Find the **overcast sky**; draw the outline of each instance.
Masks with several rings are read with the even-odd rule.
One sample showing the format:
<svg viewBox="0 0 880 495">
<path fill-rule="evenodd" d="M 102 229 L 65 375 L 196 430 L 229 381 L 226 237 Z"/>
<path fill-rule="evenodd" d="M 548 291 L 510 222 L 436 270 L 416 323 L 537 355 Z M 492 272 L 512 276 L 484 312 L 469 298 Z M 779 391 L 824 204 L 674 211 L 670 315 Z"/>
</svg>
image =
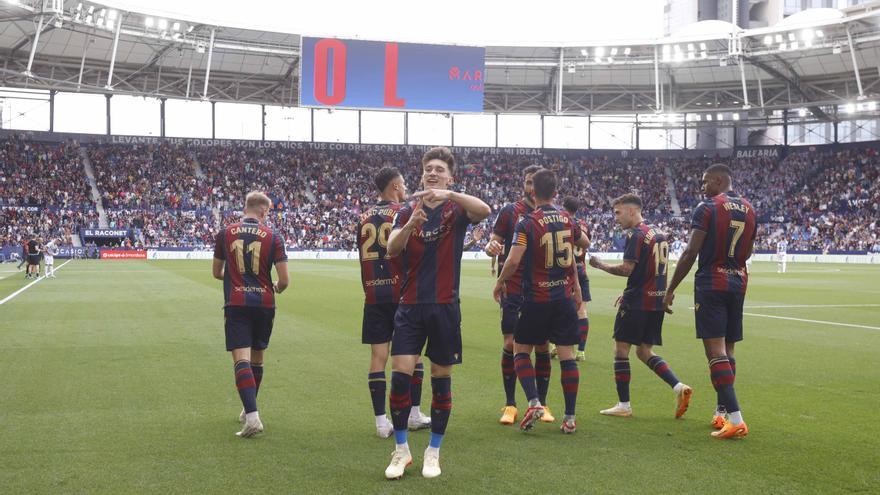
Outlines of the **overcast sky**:
<svg viewBox="0 0 880 495">
<path fill-rule="evenodd" d="M 402 41 L 486 45 L 554 45 L 603 40 L 651 39 L 662 36 L 663 0 L 543 0 L 539 1 L 447 0 L 429 2 L 416 0 L 351 0 L 321 1 L 253 0 L 246 2 L 237 0 L 100 0 L 105 4 L 122 9 L 221 25 L 311 35 Z"/>
</svg>

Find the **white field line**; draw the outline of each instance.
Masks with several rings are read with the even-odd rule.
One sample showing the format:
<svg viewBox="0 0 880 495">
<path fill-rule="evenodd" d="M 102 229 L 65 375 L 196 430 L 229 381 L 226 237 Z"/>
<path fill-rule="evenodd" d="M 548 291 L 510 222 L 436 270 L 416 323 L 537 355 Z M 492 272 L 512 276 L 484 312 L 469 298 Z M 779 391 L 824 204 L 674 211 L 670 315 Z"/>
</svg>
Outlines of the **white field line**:
<svg viewBox="0 0 880 495">
<path fill-rule="evenodd" d="M 819 320 L 805 319 L 781 316 L 752 313 L 744 312 L 743 314 L 748 316 L 761 317 L 801 322 L 837 326 L 866 329 L 875 330 L 880 330 L 880 327 L 845 323 L 834 322 Z"/>
<path fill-rule="evenodd" d="M 745 306 L 744 309 L 787 309 L 810 308 L 863 308 L 880 307 L 880 304 L 823 304 L 791 305 L 763 305 Z M 694 310 L 693 305 L 688 309 Z"/>
<path fill-rule="evenodd" d="M 809 304 L 803 305 L 764 305 L 746 306 L 745 309 L 775 309 L 798 308 L 858 308 L 863 307 L 867 308 L 872 307 L 880 307 L 880 304 L 817 304 L 815 305 Z"/>
<path fill-rule="evenodd" d="M 0 306 L 11 300 L 15 297 L 29 288 L 34 285 L 46 278 L 44 274 L 38 278 L 25 286 L 16 291 L 0 301 Z M 57 267 L 55 270 L 59 270 L 72 260 L 68 260 Z"/>
</svg>

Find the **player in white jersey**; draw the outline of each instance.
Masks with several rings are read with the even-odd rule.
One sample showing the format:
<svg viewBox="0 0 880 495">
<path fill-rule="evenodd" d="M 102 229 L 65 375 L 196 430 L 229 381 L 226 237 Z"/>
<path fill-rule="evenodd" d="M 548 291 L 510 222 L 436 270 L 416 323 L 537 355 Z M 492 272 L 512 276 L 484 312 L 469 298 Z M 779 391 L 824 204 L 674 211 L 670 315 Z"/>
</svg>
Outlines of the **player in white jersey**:
<svg viewBox="0 0 880 495">
<path fill-rule="evenodd" d="M 45 278 L 56 278 L 54 270 L 54 257 L 57 256 L 59 249 L 58 250 L 59 239 L 51 239 L 44 245 L 43 250 L 45 269 Z"/>
<path fill-rule="evenodd" d="M 787 255 L 787 249 L 788 245 L 787 241 L 783 237 L 777 244 L 777 258 L 778 262 L 777 273 L 786 273 Z"/>
<path fill-rule="evenodd" d="M 672 255 L 671 259 L 677 261 L 683 253 L 686 245 L 680 238 L 676 238 L 672 243 Z"/>
</svg>

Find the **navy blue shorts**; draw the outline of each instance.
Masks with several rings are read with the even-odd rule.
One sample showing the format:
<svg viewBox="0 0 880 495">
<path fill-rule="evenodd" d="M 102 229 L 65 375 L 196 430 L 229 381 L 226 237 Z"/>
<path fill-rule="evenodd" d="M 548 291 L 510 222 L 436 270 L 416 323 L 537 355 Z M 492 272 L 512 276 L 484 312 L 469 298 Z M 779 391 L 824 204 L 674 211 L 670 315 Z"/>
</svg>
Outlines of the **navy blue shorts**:
<svg viewBox="0 0 880 495">
<path fill-rule="evenodd" d="M 588 302 L 592 300 L 590 292 L 589 280 L 586 274 L 585 267 L 584 265 L 578 265 L 578 279 L 581 291 L 582 297 L 582 302 Z"/>
<path fill-rule="evenodd" d="M 540 345 L 549 341 L 557 345 L 575 345 L 579 343 L 579 337 L 577 325 L 578 319 L 576 308 L 572 300 L 568 299 L 564 300 L 539 303 L 533 302 L 523 302 L 518 323 L 514 335 L 515 343 L 530 345 Z"/>
<path fill-rule="evenodd" d="M 400 304 L 395 315 L 391 351 L 391 355 L 421 355 L 424 347 L 425 354 L 434 364 L 445 365 L 461 364 L 462 360 L 461 317 L 459 302 L 448 304 Z"/>
<path fill-rule="evenodd" d="M 379 344 L 391 342 L 394 329 L 394 319 L 398 304 L 392 303 L 384 303 L 382 304 L 365 304 L 364 307 L 362 325 L 362 344 Z"/>
<path fill-rule="evenodd" d="M 501 316 L 501 332 L 505 335 L 514 333 L 516 328 L 523 300 L 521 294 L 509 294 L 507 296 L 502 295 L 500 300 Z"/>
<path fill-rule="evenodd" d="M 745 294 L 741 293 L 718 291 L 695 291 L 695 317 L 697 338 L 701 339 L 716 338 L 724 338 L 726 342 L 738 342 L 743 340 L 743 307 Z"/>
<path fill-rule="evenodd" d="M 620 307 L 615 320 L 613 335 L 614 341 L 629 343 L 635 345 L 662 345 L 662 327 L 665 311 L 650 311 Z"/>
<path fill-rule="evenodd" d="M 267 349 L 272 331 L 275 312 L 274 308 L 230 306 L 224 309 L 226 345 L 228 351 L 240 348 L 252 348 L 258 350 Z"/>
<path fill-rule="evenodd" d="M 41 256 L 38 254 L 34 255 L 30 254 L 27 257 L 27 263 L 30 265 L 39 265 L 40 263 Z"/>
</svg>

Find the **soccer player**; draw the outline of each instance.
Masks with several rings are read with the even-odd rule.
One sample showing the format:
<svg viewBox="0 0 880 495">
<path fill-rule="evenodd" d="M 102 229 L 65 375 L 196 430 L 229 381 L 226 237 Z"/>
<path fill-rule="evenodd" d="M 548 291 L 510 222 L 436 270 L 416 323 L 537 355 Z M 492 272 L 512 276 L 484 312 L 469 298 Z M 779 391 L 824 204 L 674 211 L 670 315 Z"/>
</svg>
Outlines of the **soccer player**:
<svg viewBox="0 0 880 495">
<path fill-rule="evenodd" d="M 275 312 L 275 295 L 283 292 L 289 283 L 286 251 L 281 236 L 275 234 L 264 222 L 271 207 L 271 201 L 263 192 L 249 192 L 245 200 L 244 216 L 241 222 L 231 224 L 217 234 L 212 268 L 214 279 L 223 280 L 226 347 L 232 354 L 236 386 L 244 408 L 238 419 L 244 424 L 236 435 L 243 438 L 251 437 L 263 431 L 263 426 L 258 412 L 256 398 L 263 376 L 264 354 L 271 336 Z M 273 284 L 271 273 L 274 264 L 279 280 Z"/>
<path fill-rule="evenodd" d="M 514 241 L 498 279 L 493 293 L 496 300 L 500 301 L 506 289 L 508 280 L 515 275 L 522 263 L 522 306 L 514 332 L 514 368 L 529 403 L 519 427 L 524 431 L 530 430 L 546 412 L 537 392 L 536 375 L 530 357 L 532 349 L 549 341 L 556 344 L 560 360 L 561 378 L 565 407 L 561 431 L 567 434 L 576 432 L 575 410 L 579 381 L 579 374 L 573 348 L 579 341 L 577 324 L 579 307 L 583 304 L 577 279 L 576 264 L 574 260 L 574 245 L 585 248 L 588 242 L 570 216 L 556 208 L 552 203 L 556 195 L 557 180 L 554 172 L 545 169 L 535 172 L 532 178 L 534 186 L 535 210 L 516 224 Z"/>
<path fill-rule="evenodd" d="M 515 396 L 517 379 L 514 366 L 514 334 L 522 302 L 522 266 L 506 281 L 506 289 L 499 301 L 501 308 L 501 330 L 503 341 L 501 365 L 502 377 L 506 400 L 499 423 L 506 425 L 513 424 L 517 419 L 518 413 Z M 498 260 L 499 272 L 503 270 L 504 263 L 513 243 L 515 226 L 534 210 L 534 200 L 533 175 L 543 167 L 533 165 L 524 168 L 523 194 L 522 199 L 504 206 L 497 215 L 490 240 L 485 249 L 487 254 Z M 535 349 L 537 387 L 540 400 L 546 406 L 546 398 L 549 387 L 551 372 L 549 345 L 539 345 Z M 541 420 L 545 422 L 556 421 L 549 409 L 545 407 Z"/>
<path fill-rule="evenodd" d="M 673 268 L 677 262 L 680 258 L 685 248 L 685 244 L 680 238 L 676 237 L 676 238 L 672 243 L 672 255 L 670 258 L 673 262 Z"/>
<path fill-rule="evenodd" d="M 395 317 L 395 326 L 391 344 L 392 368 L 390 400 L 396 447 L 385 473 L 387 479 L 399 479 L 412 460 L 407 440 L 407 421 L 411 406 L 411 378 L 422 349 L 431 362 L 432 405 L 431 410 L 431 439 L 424 455 L 422 474 L 426 479 L 440 476 L 439 454 L 452 406 L 451 379 L 452 366 L 462 362 L 461 317 L 459 302 L 459 287 L 462 249 L 468 225 L 482 222 L 491 212 L 490 207 L 478 198 L 449 190 L 455 171 L 455 160 L 449 148 L 439 147 L 428 150 L 422 157 L 422 191 L 415 193 L 415 205 L 405 205 L 397 214 L 388 242 L 387 255 L 402 256 L 403 276 L 402 296 Z"/>
<path fill-rule="evenodd" d="M 616 221 L 625 230 L 626 240 L 622 264 L 611 266 L 591 255 L 590 262 L 592 266 L 613 275 L 627 277 L 627 285 L 615 304 L 619 307 L 615 321 L 613 336 L 615 341 L 614 373 L 619 402 L 614 407 L 599 411 L 604 415 L 627 417 L 632 416 L 629 387 L 631 375 L 629 360 L 631 346 L 636 345 L 636 356 L 673 389 L 676 397 L 675 417 L 679 418 L 686 412 L 692 393 L 691 387 L 681 383 L 665 361 L 653 352 L 653 346 L 662 344 L 662 326 L 664 317 L 663 298 L 666 288 L 669 247 L 664 233 L 643 221 L 641 200 L 636 194 L 626 194 L 615 199 L 612 204 Z"/>
<path fill-rule="evenodd" d="M 47 278 L 56 278 L 54 270 L 54 258 L 58 253 L 58 244 L 61 239 L 51 239 L 46 243 L 42 250 L 44 255 L 45 273 Z"/>
<path fill-rule="evenodd" d="M 22 247 L 22 256 L 20 262 L 17 267 L 17 270 L 20 270 L 22 266 L 27 263 L 28 255 L 28 240 L 24 240 Z M 26 265 L 26 278 L 31 278 L 28 270 L 30 265 Z"/>
<path fill-rule="evenodd" d="M 743 419 L 734 388 L 736 369 L 734 354 L 735 343 L 743 339 L 742 314 L 748 278 L 744 263 L 752 254 L 757 230 L 755 210 L 747 200 L 732 190 L 731 170 L 724 164 L 715 164 L 706 169 L 702 177 L 702 189 L 706 199 L 694 210 L 690 238 L 665 295 L 664 308 L 671 314 L 675 291 L 699 255 L 699 265 L 695 278 L 694 305 L 697 337 L 702 339 L 709 363 L 711 380 L 718 396 L 718 405 L 711 424 L 718 430 L 711 434 L 717 438 L 734 438 L 747 436 L 749 430 Z"/>
<path fill-rule="evenodd" d="M 391 258 L 387 254 L 387 243 L 395 217 L 407 195 L 406 184 L 399 171 L 392 167 L 385 167 L 378 172 L 374 181 L 380 195 L 380 201 L 361 215 L 359 227 L 359 257 L 361 265 L 361 276 L 365 299 L 362 326 L 362 343 L 371 345 L 371 358 L 368 382 L 376 422 L 377 434 L 380 438 L 389 438 L 393 432 L 393 426 L 386 414 L 385 406 L 387 385 L 385 373 L 394 326 L 394 317 L 400 297 L 402 278 L 400 257 Z M 430 417 L 423 414 L 419 409 L 423 379 L 423 365 L 420 360 L 416 365 L 411 382 L 412 407 L 408 422 L 409 429 L 422 429 L 430 426 Z"/>
<path fill-rule="evenodd" d="M 31 278 L 35 279 L 39 277 L 39 269 L 42 245 L 42 237 L 33 238 L 33 236 L 27 243 L 27 273 L 26 278 Z"/>
<path fill-rule="evenodd" d="M 589 281 L 585 268 L 586 264 L 586 252 L 590 245 L 589 228 L 587 224 L 582 220 L 576 218 L 576 214 L 580 207 L 580 202 L 576 197 L 569 196 L 563 199 L 563 208 L 578 225 L 582 234 L 586 239 L 587 244 L 585 249 L 579 246 L 574 246 L 574 252 L 577 268 L 578 280 L 580 287 L 583 304 L 578 308 L 578 328 L 579 340 L 576 361 L 585 361 L 585 346 L 587 341 L 589 330 L 589 321 L 586 303 L 591 300 Z"/>
<path fill-rule="evenodd" d="M 777 244 L 777 254 L 778 262 L 777 273 L 786 273 L 787 257 L 787 250 L 788 244 L 784 237 Z"/>
</svg>

